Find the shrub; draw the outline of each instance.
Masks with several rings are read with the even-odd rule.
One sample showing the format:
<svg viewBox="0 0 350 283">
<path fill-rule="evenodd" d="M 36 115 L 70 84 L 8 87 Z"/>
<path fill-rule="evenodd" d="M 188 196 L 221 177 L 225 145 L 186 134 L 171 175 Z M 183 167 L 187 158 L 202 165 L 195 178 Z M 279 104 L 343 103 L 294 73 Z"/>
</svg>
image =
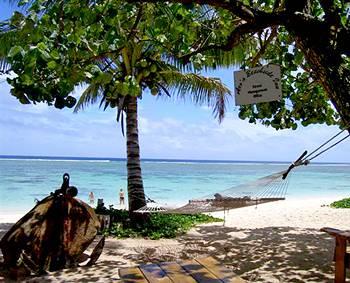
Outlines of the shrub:
<svg viewBox="0 0 350 283">
<path fill-rule="evenodd" d="M 344 199 L 337 201 L 335 201 L 329 205 L 332 207 L 335 208 L 350 208 L 350 198 L 345 198 Z"/>
<path fill-rule="evenodd" d="M 169 238 L 173 238 L 184 233 L 197 224 L 215 222 L 219 222 L 223 220 L 203 214 L 186 215 L 178 214 L 166 214 L 154 213 L 150 214 L 148 220 L 142 225 L 136 226 L 132 224 L 127 211 L 112 209 L 103 210 L 104 214 L 111 215 L 111 227 L 103 232 L 104 234 L 121 238 L 134 237 L 143 237 L 152 239 Z"/>
<path fill-rule="evenodd" d="M 221 219 L 217 219 L 207 215 L 201 214 L 190 215 L 172 214 L 162 214 L 156 213 L 150 215 L 149 223 L 148 221 L 140 232 L 141 236 L 146 237 L 150 237 L 151 239 L 168 238 L 173 238 L 180 234 L 184 233 L 197 224 L 222 221 Z"/>
</svg>

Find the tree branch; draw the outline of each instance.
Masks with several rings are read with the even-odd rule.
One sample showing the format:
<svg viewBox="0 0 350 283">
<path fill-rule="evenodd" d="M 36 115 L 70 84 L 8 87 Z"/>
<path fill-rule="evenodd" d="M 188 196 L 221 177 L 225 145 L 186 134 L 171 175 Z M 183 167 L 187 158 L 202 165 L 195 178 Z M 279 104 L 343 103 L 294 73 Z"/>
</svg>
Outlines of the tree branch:
<svg viewBox="0 0 350 283">
<path fill-rule="evenodd" d="M 340 30 L 341 24 L 340 12 L 339 8 L 336 7 L 333 0 L 320 0 L 320 2 L 321 6 L 324 11 L 325 15 L 325 21 L 328 27 L 328 31 L 327 29 L 329 40 L 332 46 L 337 47 L 338 42 L 337 41 L 338 34 Z"/>
<path fill-rule="evenodd" d="M 281 2 L 281 0 L 275 0 L 274 6 L 273 7 L 273 11 L 277 11 L 275 10 L 279 9 Z"/>
<path fill-rule="evenodd" d="M 347 29 L 342 28 L 338 34 L 337 41 L 337 49 L 338 49 L 340 53 L 345 55 L 350 56 L 350 44 L 349 46 L 350 38 L 350 31 Z"/>
<path fill-rule="evenodd" d="M 315 40 L 318 43 L 321 39 L 320 34 L 322 34 L 326 25 L 320 20 L 307 13 L 302 12 L 305 8 L 308 1 L 306 0 L 298 0 L 293 6 L 294 0 L 288 0 L 287 2 L 291 5 L 290 9 L 281 10 L 277 8 L 280 2 L 276 0 L 275 4 L 276 10 L 273 12 L 267 12 L 259 10 L 244 4 L 240 1 L 236 0 L 196 0 L 192 1 L 188 0 L 170 0 L 167 2 L 175 3 L 209 5 L 213 7 L 225 9 L 241 19 L 244 23 L 234 28 L 224 44 L 210 44 L 206 46 L 197 48 L 197 49 L 181 57 L 186 62 L 192 56 L 199 53 L 214 49 L 220 49 L 224 51 L 228 51 L 239 44 L 244 36 L 248 34 L 253 34 L 266 28 L 274 26 L 285 26 L 289 32 L 297 34 L 300 36 Z M 158 3 L 163 1 L 157 0 L 127 0 L 132 3 Z M 329 0 L 319 0 L 322 1 L 331 1 Z"/>
<path fill-rule="evenodd" d="M 337 9 L 334 4 L 334 1 L 332 0 L 319 0 L 321 6 L 325 14 L 326 21 L 328 19 L 336 18 L 334 17 L 339 18 L 339 15 Z"/>
<path fill-rule="evenodd" d="M 128 36 L 129 41 L 134 35 L 135 35 L 137 31 L 137 27 L 139 23 L 141 20 L 143 12 L 143 8 L 142 3 L 138 10 L 137 16 L 133 25 Z"/>
<path fill-rule="evenodd" d="M 252 58 L 251 65 L 253 67 L 255 67 L 261 57 L 265 52 L 268 46 L 277 35 L 277 27 L 275 26 L 271 28 L 271 32 L 269 36 L 264 42 L 261 46 L 260 50 L 257 53 L 253 59 Z"/>
<path fill-rule="evenodd" d="M 225 44 L 210 44 L 206 46 L 197 49 L 187 54 L 180 57 L 182 59 L 186 62 L 188 62 L 189 58 L 194 55 L 210 50 L 215 49 L 219 49 L 225 51 L 230 51 L 241 42 L 243 37 L 248 34 L 253 34 L 271 26 L 277 26 L 283 23 L 285 19 L 284 13 L 282 12 L 280 13 L 275 13 L 267 14 L 263 16 L 255 17 L 255 21 L 242 24 L 236 27 L 231 33 L 228 37 Z"/>
<path fill-rule="evenodd" d="M 240 25 L 234 29 L 228 37 L 226 43 L 224 44 L 209 44 L 206 46 L 197 48 L 197 49 L 191 52 L 180 57 L 180 59 L 184 60 L 184 62 L 188 62 L 190 58 L 191 57 L 199 53 L 201 53 L 209 50 L 218 49 L 225 51 L 229 51 L 230 50 L 241 42 L 243 36 L 247 34 L 254 33 L 258 31 L 263 29 L 264 28 L 259 28 L 254 24 L 246 23 Z"/>
</svg>

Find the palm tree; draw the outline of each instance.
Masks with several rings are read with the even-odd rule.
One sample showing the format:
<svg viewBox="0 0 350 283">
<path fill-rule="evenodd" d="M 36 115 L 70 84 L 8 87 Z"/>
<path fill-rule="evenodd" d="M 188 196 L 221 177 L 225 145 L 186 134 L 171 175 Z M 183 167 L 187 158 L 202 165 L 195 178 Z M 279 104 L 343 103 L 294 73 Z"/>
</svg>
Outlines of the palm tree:
<svg viewBox="0 0 350 283">
<path fill-rule="evenodd" d="M 204 77 L 194 71 L 193 64 L 186 64 L 176 59 L 164 44 L 164 34 L 151 28 L 157 13 L 163 13 L 162 9 L 151 5 L 134 6 L 123 1 L 95 1 L 91 3 L 76 2 L 48 1 L 48 7 L 43 17 L 41 10 L 34 6 L 34 12 L 41 16 L 27 18 L 19 14 L 9 22 L 0 26 L 0 40 L 5 39 L 6 43 L 0 47 L 0 64 L 3 70 L 13 70 L 19 77 L 9 80 L 13 88 L 11 92 L 23 103 L 45 102 L 58 108 L 71 107 L 75 104 L 74 98 L 69 95 L 77 84 L 82 84 L 87 87 L 75 107 L 75 113 L 88 105 L 99 101 L 104 108 L 117 108 L 117 120 L 121 122 L 124 131 L 124 119 L 126 124 L 127 163 L 129 211 L 133 212 L 146 204 L 141 171 L 138 126 L 138 99 L 147 94 L 147 89 L 155 96 L 167 96 L 176 95 L 180 98 L 190 100 L 197 104 L 206 104 L 212 106 L 214 114 L 220 121 L 224 117 L 226 100 L 231 91 L 217 79 Z M 166 4 L 163 10 L 169 14 L 173 13 Z M 173 33 L 166 28 L 167 36 L 171 37 Z M 38 33 L 42 37 L 38 44 Z M 163 23 L 167 23 L 164 16 Z M 159 26 L 158 30 L 165 28 Z M 188 19 L 189 24 L 193 20 Z"/>
<path fill-rule="evenodd" d="M 153 96 L 170 96 L 174 94 L 183 99 L 189 99 L 198 104 L 206 103 L 214 107 L 214 113 L 218 118 L 221 121 L 224 116 L 227 97 L 230 93 L 229 89 L 222 84 L 219 79 L 207 78 L 195 73 L 183 73 L 176 67 L 170 63 L 160 59 L 157 52 L 150 52 L 150 48 L 146 48 L 145 44 L 141 43 L 129 43 L 122 51 L 120 56 L 113 58 L 109 57 L 108 61 L 99 66 L 103 69 L 105 74 L 112 74 L 113 80 L 107 85 L 100 85 L 93 83 L 89 85 L 80 98 L 75 108 L 75 113 L 89 104 L 96 102 L 100 99 L 105 109 L 109 106 L 118 108 L 118 118 L 122 123 L 125 114 L 126 129 L 128 189 L 129 211 L 134 211 L 146 204 L 141 171 L 140 158 L 140 153 L 138 129 L 138 99 L 145 95 L 148 88 Z"/>
</svg>

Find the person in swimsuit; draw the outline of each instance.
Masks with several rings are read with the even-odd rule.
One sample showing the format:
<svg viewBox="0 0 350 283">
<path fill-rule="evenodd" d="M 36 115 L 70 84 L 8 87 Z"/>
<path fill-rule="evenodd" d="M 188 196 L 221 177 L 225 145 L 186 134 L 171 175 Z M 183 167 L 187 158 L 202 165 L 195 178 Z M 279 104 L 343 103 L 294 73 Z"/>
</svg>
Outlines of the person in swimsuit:
<svg viewBox="0 0 350 283">
<path fill-rule="evenodd" d="M 120 189 L 119 195 L 120 205 L 124 205 L 125 203 L 125 198 L 123 189 Z"/>
<path fill-rule="evenodd" d="M 89 195 L 89 201 L 90 205 L 94 205 L 95 199 L 93 192 L 90 192 Z"/>
</svg>

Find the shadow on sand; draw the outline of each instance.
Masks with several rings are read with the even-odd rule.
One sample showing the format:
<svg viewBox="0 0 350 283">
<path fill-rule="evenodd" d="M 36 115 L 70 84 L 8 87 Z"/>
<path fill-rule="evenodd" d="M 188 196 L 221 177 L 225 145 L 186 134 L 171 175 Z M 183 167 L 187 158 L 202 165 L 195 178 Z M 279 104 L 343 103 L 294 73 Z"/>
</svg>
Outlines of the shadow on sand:
<svg viewBox="0 0 350 283">
<path fill-rule="evenodd" d="M 139 256 L 137 263 L 165 261 L 211 256 L 226 265 L 243 278 L 251 282 L 333 282 L 333 274 L 334 270 L 332 261 L 333 257 L 334 239 L 325 234 L 315 229 L 303 229 L 288 227 L 270 227 L 255 229 L 239 229 L 214 225 L 209 226 L 202 226 L 192 232 L 177 239 L 183 246 L 182 251 L 178 254 L 174 254 L 173 258 L 168 254 L 164 256 L 159 255 L 156 249 L 153 249 L 153 255 L 150 249 L 145 250 Z"/>
<path fill-rule="evenodd" d="M 188 255 L 194 256 L 202 256 L 206 254 L 212 256 L 227 265 L 236 273 L 245 279 L 254 282 L 332 282 L 334 272 L 332 263 L 334 244 L 334 240 L 327 235 L 314 229 L 302 229 L 286 227 L 270 227 L 255 229 L 240 229 L 216 226 L 203 226 L 197 229 L 198 234 L 185 236 L 180 240 L 190 247 L 186 250 Z"/>
<path fill-rule="evenodd" d="M 127 266 L 154 262 L 175 261 L 181 259 L 190 259 L 200 257 L 212 256 L 230 268 L 243 278 L 251 282 L 332 282 L 334 269 L 332 263 L 334 240 L 326 234 L 314 229 L 302 229 L 290 227 L 270 227 L 255 229 L 240 229 L 218 225 L 199 226 L 188 234 L 177 238 L 177 245 L 159 246 L 156 240 L 153 246 L 147 245 L 143 246 L 140 240 L 140 246 L 131 248 L 123 244 L 123 240 L 107 240 L 103 254 L 103 258 L 93 267 L 82 267 L 54 272 L 47 276 L 29 279 L 25 282 L 115 282 L 118 278 L 118 268 Z"/>
</svg>

